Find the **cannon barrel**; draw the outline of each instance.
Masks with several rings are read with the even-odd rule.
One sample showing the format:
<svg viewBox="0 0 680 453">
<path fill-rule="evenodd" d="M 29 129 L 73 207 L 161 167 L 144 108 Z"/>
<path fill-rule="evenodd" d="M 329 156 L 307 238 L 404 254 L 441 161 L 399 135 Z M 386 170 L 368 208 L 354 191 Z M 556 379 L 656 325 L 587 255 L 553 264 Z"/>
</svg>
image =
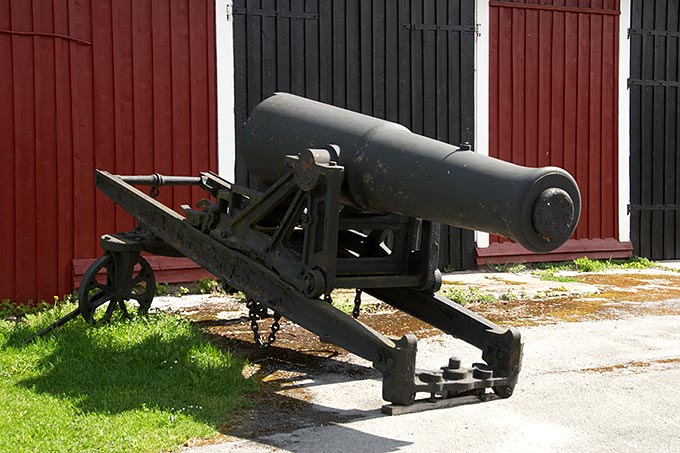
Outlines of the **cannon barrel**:
<svg viewBox="0 0 680 453">
<path fill-rule="evenodd" d="M 415 134 L 401 125 L 285 93 L 277 93 L 256 106 L 242 132 L 239 145 L 247 167 L 253 176 L 265 184 L 271 184 L 286 172 L 285 155 L 296 155 L 309 148 L 324 148 L 331 144 L 339 146 L 338 156 L 332 156 L 345 170 L 343 189 L 344 203 L 368 212 L 392 212 L 434 221 L 444 224 L 497 234 L 514 240 L 531 251 L 546 252 L 561 246 L 574 232 L 580 213 L 580 194 L 575 181 L 569 173 L 557 167 L 529 168 L 509 163 Z"/>
</svg>

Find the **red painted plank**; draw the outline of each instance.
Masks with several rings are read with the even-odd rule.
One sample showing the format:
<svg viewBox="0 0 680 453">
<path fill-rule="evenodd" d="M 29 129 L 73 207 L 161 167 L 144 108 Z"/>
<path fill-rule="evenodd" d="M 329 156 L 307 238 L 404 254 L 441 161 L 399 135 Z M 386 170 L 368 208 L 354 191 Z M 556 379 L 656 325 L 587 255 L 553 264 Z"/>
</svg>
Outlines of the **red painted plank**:
<svg viewBox="0 0 680 453">
<path fill-rule="evenodd" d="M 490 101 L 497 104 L 498 132 L 496 136 L 497 148 L 490 150 L 490 155 L 506 161 L 513 162 L 514 137 L 518 132 L 513 122 L 515 106 L 513 102 L 516 98 L 514 90 L 514 77 L 506 76 L 513 73 L 513 47 L 517 38 L 513 33 L 513 13 L 511 9 L 493 8 L 497 12 L 498 20 L 498 56 L 493 58 L 498 60 L 498 72 L 496 76 L 498 80 L 498 98 Z M 494 242 L 506 241 L 507 239 L 492 235 L 489 241 Z"/>
<path fill-rule="evenodd" d="M 3 70 L 0 74 L 0 106 L 0 122 L 4 130 L 0 137 L 0 192 L 0 270 L 0 300 L 6 298 L 16 299 L 15 270 L 15 176 L 14 172 L 16 155 L 15 150 L 15 124 L 13 71 Z M 13 38 L 9 35 L 0 35 L 0 61 L 7 67 L 12 68 L 14 62 L 12 48 Z M 0 0 L 0 28 L 11 29 L 10 0 Z"/>
<path fill-rule="evenodd" d="M 92 6 L 93 63 L 94 117 L 94 165 L 84 168 L 81 176 L 86 179 L 88 187 L 87 200 L 96 199 L 96 209 L 92 208 L 84 211 L 76 210 L 77 214 L 82 216 L 85 222 L 94 217 L 96 228 L 93 237 L 89 239 L 90 255 L 76 254 L 80 258 L 90 258 L 101 254 L 97 246 L 91 247 L 102 233 L 116 231 L 115 207 L 109 199 L 98 191 L 94 194 L 93 176 L 95 168 L 116 172 L 116 139 L 117 133 L 115 121 L 115 109 L 117 100 L 114 89 L 114 74 L 116 69 L 113 65 L 112 4 L 107 2 L 100 2 L 94 1 Z M 83 149 L 83 154 L 89 154 L 91 150 Z"/>
<path fill-rule="evenodd" d="M 522 10 L 512 10 L 512 29 L 513 43 L 511 55 L 512 55 L 512 66 L 510 74 L 512 74 L 512 94 L 513 98 L 512 111 L 512 126 L 513 130 L 512 139 L 512 162 L 521 165 L 525 165 L 525 148 L 526 144 L 525 131 L 525 123 L 527 119 L 525 114 L 526 100 L 525 84 L 526 58 L 526 29 L 525 24 L 526 16 L 526 12 Z"/>
<path fill-rule="evenodd" d="M 34 297 L 36 286 L 37 245 L 36 216 L 36 182 L 35 135 L 34 49 L 32 37 L 13 35 L 12 40 L 12 49 L 14 58 L 12 67 L 15 117 L 14 125 L 15 143 L 15 162 L 14 169 L 16 181 L 22 182 L 14 191 L 15 201 L 15 248 L 16 252 L 15 265 L 19 271 L 16 275 L 15 290 L 19 298 L 23 300 Z M 21 30 L 32 30 L 32 11 L 30 2 L 13 2 L 11 10 L 11 19 L 12 29 Z"/>
<path fill-rule="evenodd" d="M 507 75 L 512 73 L 512 51 L 513 45 L 512 22 L 512 10 L 506 9 L 501 9 L 498 11 L 499 19 L 499 53 L 498 57 L 499 63 L 499 83 L 498 116 L 499 120 L 498 133 L 499 140 L 497 154 L 492 156 L 508 161 L 512 161 L 512 144 L 514 128 L 512 123 L 513 113 L 513 107 L 512 103 L 513 99 L 512 81 L 512 77 L 500 77 L 500 73 Z"/>
<path fill-rule="evenodd" d="M 564 169 L 569 172 L 572 176 L 576 177 L 576 142 L 577 98 L 578 52 L 576 36 L 578 32 L 578 15 L 574 14 L 566 14 L 565 23 L 565 47 L 564 70 L 564 152 Z M 581 234 L 582 228 L 580 223 L 576 230 L 576 238 L 581 238 Z"/>
<path fill-rule="evenodd" d="M 98 43 L 93 42 L 93 48 L 69 47 L 70 55 L 69 67 L 70 71 L 71 110 L 72 118 L 71 133 L 73 144 L 73 214 L 72 233 L 75 257 L 94 257 L 98 252 L 98 238 L 96 234 L 96 221 L 101 213 L 97 212 L 95 202 L 95 191 L 93 180 L 96 153 L 95 136 L 99 131 L 95 122 L 93 58 L 92 50 Z M 94 19 L 89 2 L 81 2 L 77 0 L 69 0 L 68 9 L 69 33 L 78 38 L 94 41 L 92 30 Z M 106 93 L 97 91 L 98 98 Z"/>
<path fill-rule="evenodd" d="M 588 238 L 602 237 L 601 226 L 602 203 L 601 205 L 602 189 L 601 184 L 603 173 L 601 157 L 602 137 L 602 105 L 603 101 L 602 90 L 602 81 L 603 77 L 602 66 L 603 51 L 602 46 L 602 17 L 593 15 L 590 19 L 590 33 L 589 40 L 590 44 L 589 81 L 589 120 L 590 118 L 588 157 L 589 166 L 588 171 L 589 191 L 588 206 L 593 208 L 589 209 L 588 226 Z M 602 7 L 602 0 L 592 0 L 592 7 Z"/>
<path fill-rule="evenodd" d="M 552 70 L 553 15 L 551 12 L 540 12 L 538 37 L 539 45 L 539 60 L 536 67 L 538 74 L 538 85 L 537 136 L 537 167 L 551 165 L 555 151 L 551 149 L 552 118 L 551 103 L 554 93 L 553 89 Z"/>
<path fill-rule="evenodd" d="M 611 153 L 609 158 L 613 163 L 612 173 L 611 208 L 612 224 L 606 223 L 604 225 L 610 228 L 614 235 L 618 236 L 619 222 L 618 211 L 619 195 L 618 191 L 619 183 L 618 166 L 619 168 L 619 131 L 618 126 L 619 110 L 618 95 L 617 93 L 618 87 L 617 83 L 618 77 L 612 81 L 612 102 L 613 104 L 611 117 L 612 133 L 612 145 L 611 150 L 606 149 L 607 153 Z M 613 46 L 612 50 L 614 63 L 611 73 L 619 75 L 619 42 L 618 33 L 621 25 L 619 17 L 614 17 L 610 32 L 613 40 Z M 616 8 L 620 8 L 619 0 L 615 0 Z M 607 202 L 610 198 L 605 198 L 603 202 Z M 680 193 L 680 185 L 678 187 Z M 628 149 L 626 155 L 628 155 Z"/>
<path fill-rule="evenodd" d="M 173 125 L 171 73 L 171 57 L 170 6 L 168 2 L 158 2 L 153 4 L 152 12 L 153 100 L 153 137 L 154 147 L 153 151 L 154 165 L 154 171 L 166 175 L 174 175 L 172 158 L 173 142 L 172 125 Z M 173 206 L 173 190 L 169 188 L 163 188 L 157 200 L 169 206 Z"/>
<path fill-rule="evenodd" d="M 615 141 L 618 137 L 618 118 L 615 113 L 616 107 L 618 103 L 616 79 L 612 77 L 602 77 L 602 174 L 601 178 L 602 184 L 602 214 L 601 221 L 602 235 L 615 237 L 617 233 L 615 225 L 617 216 L 615 209 L 618 203 L 618 184 L 615 180 L 618 166 L 618 154 L 615 147 Z M 616 24 L 617 19 L 613 17 L 605 17 L 603 23 L 602 40 L 602 74 L 618 74 L 618 69 L 616 64 L 618 57 L 618 51 L 616 47 L 618 28 Z"/>
<path fill-rule="evenodd" d="M 56 270 L 58 281 L 56 295 L 62 295 L 71 291 L 71 261 L 74 251 L 73 178 L 73 149 L 72 126 L 74 121 L 71 108 L 71 94 L 70 48 L 71 44 L 59 39 L 55 44 L 55 93 L 56 113 L 56 150 L 57 188 L 57 221 L 58 253 Z M 54 24 L 55 32 L 60 34 L 69 35 L 69 17 L 68 0 L 54 0 Z M 73 51 L 88 51 L 89 49 L 78 48 Z"/>
<path fill-rule="evenodd" d="M 172 154 L 174 171 L 175 175 L 185 175 L 191 172 L 191 94 L 190 74 L 189 21 L 187 0 L 178 0 L 171 2 L 170 15 L 172 69 L 172 129 L 173 145 Z M 182 204 L 190 203 L 190 187 L 179 187 L 174 189 L 174 201 L 171 208 L 176 209 Z"/>
<path fill-rule="evenodd" d="M 577 113 L 576 128 L 576 172 L 575 176 L 580 188 L 583 204 L 588 207 L 590 198 L 590 189 L 589 160 L 588 149 L 589 151 L 590 123 L 589 111 L 590 101 L 590 53 L 591 49 L 590 42 L 590 17 L 584 14 L 578 17 L 578 53 L 577 64 L 578 69 L 576 90 L 577 94 L 577 102 L 576 109 Z M 581 214 L 580 222 L 581 234 L 578 238 L 590 238 L 589 225 L 590 209 L 584 209 Z"/>
<path fill-rule="evenodd" d="M 524 104 L 524 121 L 525 140 L 522 153 L 524 154 L 524 165 L 531 167 L 538 167 L 538 128 L 539 122 L 538 109 L 538 105 L 541 93 L 539 91 L 539 11 L 533 10 L 527 10 L 525 13 L 525 41 Z"/>
<path fill-rule="evenodd" d="M 56 126 L 55 122 L 56 112 L 55 89 L 55 65 L 54 38 L 44 37 L 35 37 L 34 42 L 34 59 L 33 63 L 35 70 L 34 84 L 35 96 L 35 137 L 36 181 L 39 187 L 57 188 Z M 34 221 L 36 225 L 36 282 L 42 291 L 53 290 L 47 298 L 42 293 L 36 298 L 51 300 L 58 288 L 57 217 L 57 190 L 34 190 L 35 195 L 36 209 Z M 33 0 L 33 30 L 44 32 L 54 32 L 54 21 L 52 5 L 46 5 L 38 0 Z"/>
<path fill-rule="evenodd" d="M 566 58 L 565 49 L 566 33 L 565 22 L 566 14 L 552 14 L 552 27 L 551 59 L 550 63 L 551 67 L 551 75 L 552 87 L 550 101 L 550 164 L 562 167 L 565 165 L 565 87 L 566 82 L 565 77 L 565 62 Z"/>
<path fill-rule="evenodd" d="M 499 76 L 500 66 L 499 61 L 501 53 L 499 46 L 500 35 L 499 12 L 499 8 L 490 8 L 489 15 L 490 19 L 489 32 L 489 112 L 489 147 L 488 151 L 489 155 L 497 157 L 499 152 L 499 140 L 500 124 L 498 110 L 500 93 L 499 82 Z"/>
<path fill-rule="evenodd" d="M 135 173 L 134 151 L 135 131 L 134 121 L 132 73 L 132 11 L 131 2 L 127 1 L 111 2 L 112 8 L 111 24 L 113 55 L 113 73 L 115 140 L 115 173 L 126 175 Z M 126 231 L 132 228 L 134 224 L 132 217 L 120 207 L 116 207 L 116 222 L 115 231 Z M 100 235 L 108 231 L 99 231 Z"/>
<path fill-rule="evenodd" d="M 133 146 L 134 168 L 134 174 L 154 174 L 154 157 L 153 152 L 154 142 L 153 118 L 155 113 L 153 107 L 152 30 L 152 5 L 150 0 L 134 0 L 132 4 L 132 13 L 131 17 L 132 23 L 132 80 L 133 84 L 132 97 L 134 125 L 134 142 Z"/>
<path fill-rule="evenodd" d="M 209 2 L 206 10 L 207 20 L 207 40 L 206 53 L 207 57 L 208 91 L 208 101 L 207 105 L 208 111 L 209 157 L 208 168 L 216 173 L 218 169 L 217 138 L 217 122 L 216 87 L 217 83 L 216 66 L 215 3 L 216 2 Z M 228 127 L 231 125 L 226 125 L 223 127 Z M 223 145 L 228 146 L 228 144 Z"/>
<path fill-rule="evenodd" d="M 208 118 L 206 106 L 208 106 L 208 85 L 209 81 L 207 69 L 207 62 L 205 50 L 208 46 L 207 44 L 206 3 L 191 1 L 189 5 L 189 26 L 191 31 L 189 35 L 190 83 L 190 107 L 191 151 L 191 167 L 184 170 L 192 175 L 196 175 L 208 169 L 209 161 Z M 192 189 L 192 204 L 205 197 L 204 191 L 197 187 Z"/>
</svg>

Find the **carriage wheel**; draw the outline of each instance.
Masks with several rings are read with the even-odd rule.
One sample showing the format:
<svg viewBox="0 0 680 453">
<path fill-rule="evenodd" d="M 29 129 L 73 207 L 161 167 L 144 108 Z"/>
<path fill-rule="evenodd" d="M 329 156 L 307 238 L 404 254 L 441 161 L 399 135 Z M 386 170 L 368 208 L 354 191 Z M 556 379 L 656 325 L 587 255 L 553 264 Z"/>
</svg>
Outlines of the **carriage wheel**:
<svg viewBox="0 0 680 453">
<path fill-rule="evenodd" d="M 131 301 L 137 302 L 137 314 L 147 314 L 155 293 L 155 279 L 153 271 L 147 261 L 138 254 L 124 253 L 109 253 L 99 258 L 89 267 L 84 276 L 78 292 L 79 310 L 88 323 L 108 322 L 117 306 L 121 308 L 124 316 L 132 318 L 127 309 L 126 302 Z"/>
</svg>

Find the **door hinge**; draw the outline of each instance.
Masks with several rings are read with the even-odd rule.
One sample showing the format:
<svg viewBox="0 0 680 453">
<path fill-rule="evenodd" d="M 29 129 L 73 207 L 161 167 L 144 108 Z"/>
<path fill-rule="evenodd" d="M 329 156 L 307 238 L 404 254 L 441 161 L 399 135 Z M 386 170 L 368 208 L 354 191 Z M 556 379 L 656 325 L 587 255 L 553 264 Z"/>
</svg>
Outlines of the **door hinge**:
<svg viewBox="0 0 680 453">
<path fill-rule="evenodd" d="M 227 21 L 231 21 L 233 18 L 233 5 L 231 1 L 227 1 L 226 6 L 226 19 Z"/>
</svg>

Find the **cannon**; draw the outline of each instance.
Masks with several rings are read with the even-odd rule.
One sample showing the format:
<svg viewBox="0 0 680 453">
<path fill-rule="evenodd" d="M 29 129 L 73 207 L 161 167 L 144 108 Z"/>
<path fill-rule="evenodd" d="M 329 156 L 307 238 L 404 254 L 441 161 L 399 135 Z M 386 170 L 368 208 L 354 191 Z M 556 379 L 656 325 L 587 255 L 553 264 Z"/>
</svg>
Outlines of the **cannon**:
<svg viewBox="0 0 680 453">
<path fill-rule="evenodd" d="M 117 306 L 127 314 L 126 301 L 136 301 L 142 314 L 147 311 L 153 298 L 154 276 L 142 253 L 188 257 L 246 296 L 252 322 L 272 316 L 276 322 L 266 340 L 254 329 L 254 339 L 264 348 L 273 342 L 281 315 L 348 351 L 369 360 L 383 375 L 382 397 L 389 403 L 384 411 L 392 414 L 395 407 L 413 405 L 418 394 L 426 394 L 430 406 L 458 400 L 511 397 L 521 368 L 522 344 L 520 333 L 515 328 L 503 328 L 438 294 L 442 280 L 438 265 L 440 223 L 508 236 L 534 252 L 550 251 L 565 242 L 574 231 L 580 214 L 580 193 L 571 175 L 558 168 L 525 168 L 474 153 L 468 145 L 454 146 L 417 135 L 400 125 L 284 93 L 278 93 L 258 104 L 242 129 L 238 145 L 249 170 L 259 185 L 255 188 L 232 183 L 209 171 L 196 176 L 121 176 L 98 170 L 95 175 L 96 187 L 135 218 L 138 226 L 130 232 L 104 235 L 100 241 L 105 254 L 87 270 L 78 293 L 79 308 L 69 316 L 83 315 L 89 322 L 107 321 Z M 392 339 L 362 324 L 358 319 L 362 292 L 372 296 L 482 350 L 481 361 L 466 367 L 454 356 L 438 370 L 416 370 L 417 338 L 412 334 Z M 194 208 L 184 205 L 180 214 L 156 200 L 160 186 L 187 185 L 201 187 L 209 196 Z M 353 288 L 358 291 L 352 316 L 334 307 L 330 296 L 335 288 Z M 148 195 L 139 186 L 151 186 Z"/>
</svg>

